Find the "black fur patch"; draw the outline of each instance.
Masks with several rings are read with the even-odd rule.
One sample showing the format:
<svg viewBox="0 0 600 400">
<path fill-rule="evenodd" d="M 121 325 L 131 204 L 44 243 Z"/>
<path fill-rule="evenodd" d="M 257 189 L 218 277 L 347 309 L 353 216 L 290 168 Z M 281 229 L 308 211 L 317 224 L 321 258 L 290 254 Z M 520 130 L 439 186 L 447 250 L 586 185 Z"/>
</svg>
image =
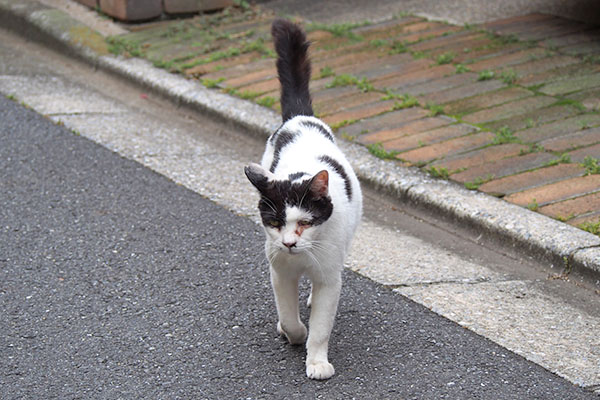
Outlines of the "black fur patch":
<svg viewBox="0 0 600 400">
<path fill-rule="evenodd" d="M 315 128 L 325 137 L 330 141 L 335 143 L 335 140 L 331 133 L 323 125 L 314 121 L 302 121 L 301 124 L 302 126 L 310 128 Z"/>
<path fill-rule="evenodd" d="M 286 130 L 281 130 L 275 134 L 274 141 L 274 151 L 272 163 L 270 168 L 270 172 L 274 172 L 279 162 L 280 158 L 280 154 L 283 148 L 288 145 L 294 141 L 297 134 Z"/>
<path fill-rule="evenodd" d="M 263 224 L 267 225 L 270 220 L 274 219 L 278 221 L 282 226 L 285 225 L 286 216 L 285 209 L 289 206 L 295 206 L 308 212 L 313 216 L 312 225 L 319 225 L 328 220 L 332 213 L 333 209 L 333 205 L 329 196 L 317 198 L 310 190 L 312 179 L 294 183 L 288 180 L 282 181 L 270 181 L 267 185 L 261 192 L 261 197 L 258 207 L 262 217 Z"/>
<path fill-rule="evenodd" d="M 289 174 L 288 179 L 289 177 L 289 180 L 293 182 L 293 181 L 297 180 L 302 177 L 306 175 L 308 175 L 308 173 L 304 172 L 297 172 L 295 173 Z"/>
<path fill-rule="evenodd" d="M 352 188 L 350 180 L 345 170 L 341 164 L 332 158 L 326 155 L 319 156 L 319 160 L 326 163 L 333 168 L 333 169 L 344 181 L 346 194 L 349 201 L 353 200 L 352 199 Z"/>
<path fill-rule="evenodd" d="M 281 88 L 280 100 L 284 122 L 298 115 L 313 116 L 312 104 L 309 91 L 309 81 L 311 74 L 311 67 L 307 52 L 309 45 L 305 34 L 300 27 L 285 19 L 277 19 L 273 22 L 271 31 L 274 42 L 274 46 L 278 56 L 276 64 Z"/>
</svg>

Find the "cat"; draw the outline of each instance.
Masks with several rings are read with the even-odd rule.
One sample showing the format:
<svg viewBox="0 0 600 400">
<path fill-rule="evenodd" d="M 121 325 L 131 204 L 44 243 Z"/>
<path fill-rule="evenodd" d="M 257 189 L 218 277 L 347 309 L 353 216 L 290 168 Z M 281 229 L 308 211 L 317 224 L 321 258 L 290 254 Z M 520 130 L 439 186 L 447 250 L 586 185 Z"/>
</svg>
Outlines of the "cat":
<svg viewBox="0 0 600 400">
<path fill-rule="evenodd" d="M 279 319 L 276 330 L 292 344 L 303 344 L 306 340 L 306 375 L 312 379 L 328 379 L 336 372 L 328 360 L 328 342 L 333 327 L 341 289 L 341 274 L 345 257 L 362 214 L 362 195 L 359 182 L 349 163 L 336 144 L 336 140 L 329 126 L 314 116 L 309 89 L 311 66 L 308 54 L 309 43 L 304 32 L 300 27 L 285 19 L 278 19 L 273 22 L 271 31 L 278 59 L 276 63 L 281 89 L 282 126 L 268 138 L 261 165 L 254 163 L 245 167 L 246 176 L 259 192 L 260 196 L 258 207 L 266 235 L 265 251 L 270 265 L 270 275 Z M 303 274 L 311 280 L 311 292 L 307 302 L 311 310 L 309 321 L 310 334 L 299 317 L 298 283 Z"/>
</svg>

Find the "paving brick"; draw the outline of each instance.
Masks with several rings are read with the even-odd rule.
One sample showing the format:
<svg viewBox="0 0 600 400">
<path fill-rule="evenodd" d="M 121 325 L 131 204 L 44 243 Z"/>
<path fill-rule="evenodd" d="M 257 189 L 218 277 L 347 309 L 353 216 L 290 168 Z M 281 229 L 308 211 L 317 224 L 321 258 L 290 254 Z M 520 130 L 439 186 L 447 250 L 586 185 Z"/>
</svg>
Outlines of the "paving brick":
<svg viewBox="0 0 600 400">
<path fill-rule="evenodd" d="M 572 162 L 582 162 L 587 156 L 592 157 L 596 159 L 600 159 L 600 144 L 596 144 L 591 146 L 585 147 L 568 153 L 571 158 Z"/>
<path fill-rule="evenodd" d="M 431 29 L 410 34 L 402 36 L 398 38 L 407 43 L 412 43 L 419 42 L 423 40 L 444 36 L 451 33 L 458 32 L 464 29 L 462 27 L 443 24 L 438 24 Z"/>
<path fill-rule="evenodd" d="M 425 40 L 423 41 L 409 46 L 411 50 L 415 51 L 426 52 L 438 48 L 442 48 L 450 44 L 454 44 L 458 42 L 463 42 L 475 39 L 485 37 L 482 33 L 478 32 L 464 31 L 459 32 L 448 35 Z"/>
<path fill-rule="evenodd" d="M 561 48 L 580 44 L 600 40 L 600 29 L 590 29 L 583 32 L 581 32 L 565 35 L 558 37 L 553 37 L 543 40 L 540 44 L 546 47 L 553 48 Z"/>
<path fill-rule="evenodd" d="M 379 58 L 374 57 L 358 64 L 350 64 L 336 68 L 335 71 L 337 75 L 346 73 L 361 77 L 365 77 L 371 81 L 375 79 L 395 73 L 400 70 L 405 70 L 406 67 L 409 67 L 413 60 L 409 54 L 404 53 L 390 56 L 383 56 Z"/>
<path fill-rule="evenodd" d="M 576 164 L 560 164 L 555 166 L 547 167 L 501 178 L 495 179 L 480 186 L 479 190 L 492 195 L 501 196 L 509 194 L 570 178 L 584 175 L 584 169 Z"/>
<path fill-rule="evenodd" d="M 389 129 L 397 127 L 412 121 L 426 117 L 429 113 L 429 111 L 418 107 L 413 107 L 405 109 L 398 110 L 387 113 L 371 118 L 365 119 L 355 124 L 343 128 L 342 131 L 351 136 L 357 136 L 363 134 L 363 133 L 374 132 L 385 129 Z"/>
<path fill-rule="evenodd" d="M 579 227 L 582 224 L 591 223 L 595 224 L 600 222 L 600 211 L 596 211 L 594 212 L 593 212 L 576 217 L 567 221 L 568 224 Z"/>
<path fill-rule="evenodd" d="M 263 94 L 272 91 L 277 90 L 280 86 L 279 80 L 276 76 L 275 78 L 273 78 L 261 81 L 244 86 L 237 87 L 237 89 L 242 92 L 246 92 L 258 94 Z"/>
<path fill-rule="evenodd" d="M 522 86 L 526 86 L 526 87 L 545 84 L 549 82 L 555 82 L 572 77 L 577 77 L 588 74 L 592 74 L 600 72 L 600 66 L 585 63 L 579 64 L 580 63 L 568 65 L 563 67 L 555 68 L 526 76 L 520 77 L 517 79 L 516 83 Z"/>
<path fill-rule="evenodd" d="M 326 102 L 321 102 L 316 104 L 316 107 L 319 111 L 319 116 L 322 117 L 361 105 L 373 103 L 381 100 L 383 94 L 376 92 L 361 92 L 356 90 L 341 97 L 336 98 Z"/>
<path fill-rule="evenodd" d="M 429 130 L 420 133 L 416 133 L 386 142 L 383 146 L 388 150 L 405 151 L 449 140 L 455 138 L 468 135 L 477 131 L 477 128 L 466 124 L 452 124 Z"/>
<path fill-rule="evenodd" d="M 494 106 L 532 96 L 533 94 L 531 91 L 517 87 L 511 87 L 498 90 L 486 92 L 486 93 L 454 101 L 444 107 L 445 113 L 453 115 L 454 114 L 460 114 L 471 113 L 478 110 Z"/>
<path fill-rule="evenodd" d="M 412 33 L 431 30 L 439 27 L 442 26 L 442 23 L 433 21 L 421 21 L 419 22 L 404 26 L 402 30 L 403 33 Z"/>
<path fill-rule="evenodd" d="M 253 61 L 249 63 L 235 65 L 229 68 L 221 70 L 208 73 L 202 76 L 207 79 L 220 79 L 218 78 L 232 79 L 243 76 L 256 71 L 263 70 L 273 67 L 274 63 L 273 59 L 260 59 L 262 60 Z"/>
<path fill-rule="evenodd" d="M 600 111 L 600 88 L 592 88 L 594 89 L 584 90 L 580 91 L 567 96 L 566 97 L 570 99 L 578 101 L 585 107 L 590 110 Z"/>
<path fill-rule="evenodd" d="M 449 155 L 467 151 L 478 148 L 490 143 L 493 139 L 494 135 L 488 132 L 482 132 L 475 134 L 461 137 L 442 142 L 401 153 L 398 157 L 413 163 L 418 163 L 427 162 L 444 157 Z"/>
<path fill-rule="evenodd" d="M 533 124 L 538 124 L 540 125 L 567 118 L 581 113 L 581 111 L 575 107 L 568 105 L 554 105 L 547 107 L 543 107 L 539 109 L 530 111 L 523 114 L 502 120 L 495 121 L 490 123 L 486 123 L 487 128 L 494 131 L 506 126 L 514 131 L 524 130 Z"/>
<path fill-rule="evenodd" d="M 415 84 L 429 81 L 433 79 L 440 78 L 453 73 L 455 68 L 450 65 L 443 65 L 430 68 L 422 69 L 402 74 L 396 77 L 395 82 L 396 85 L 409 84 Z M 373 81 L 375 87 L 382 88 L 386 88 L 384 87 L 393 88 L 390 86 L 384 86 L 386 81 L 376 79 Z M 401 71 L 403 69 L 397 68 Z"/>
<path fill-rule="evenodd" d="M 357 94 L 361 92 L 354 86 L 345 86 L 341 87 L 327 88 L 323 87 L 318 90 L 315 89 L 313 85 L 311 85 L 311 95 L 313 103 L 320 104 L 325 104 L 338 98 L 344 97 L 348 95 Z M 381 98 L 384 96 L 380 94 Z"/>
<path fill-rule="evenodd" d="M 527 62 L 533 59 L 544 56 L 547 50 L 540 48 L 532 48 L 509 53 L 497 57 L 493 57 L 470 64 L 469 68 L 475 71 L 492 70 L 502 67 L 510 66 Z"/>
<path fill-rule="evenodd" d="M 585 126 L 592 127 L 600 125 L 600 115 L 594 114 L 585 114 L 556 121 L 549 124 L 541 125 L 514 133 L 516 134 L 514 135 L 524 142 L 529 143 L 535 143 L 572 133 L 580 130 Z"/>
<path fill-rule="evenodd" d="M 555 17 L 547 14 L 535 13 L 530 13 L 532 14 L 522 15 L 496 20 L 483 24 L 483 27 L 488 30 L 499 33 L 509 33 L 516 28 L 523 26 L 523 24 L 530 24 L 542 21 L 554 19 Z"/>
<path fill-rule="evenodd" d="M 192 13 L 219 10 L 233 5 L 234 4 L 233 0 L 163 0 L 164 11 L 171 14 Z"/>
<path fill-rule="evenodd" d="M 549 105 L 557 101 L 555 98 L 543 96 L 535 96 L 493 107 L 467 115 L 463 118 L 465 122 L 476 123 L 484 123 L 508 118 L 526 113 Z"/>
<path fill-rule="evenodd" d="M 313 63 L 313 69 L 315 72 L 320 71 L 320 69 L 326 66 L 332 68 L 336 72 L 336 68 L 342 66 L 353 65 L 353 66 L 365 61 L 368 61 L 379 58 L 381 54 L 379 51 L 370 50 L 368 51 L 364 51 L 342 54 L 333 58 L 329 58 Z"/>
<path fill-rule="evenodd" d="M 587 55 L 591 55 L 596 56 L 600 51 L 600 43 L 594 41 L 590 41 L 590 42 L 578 44 L 579 45 L 568 46 L 561 48 L 561 51 L 565 52 L 566 54 L 582 56 Z"/>
<path fill-rule="evenodd" d="M 556 157 L 548 153 L 531 153 L 525 155 L 503 159 L 473 167 L 452 176 L 453 179 L 462 183 L 467 182 L 471 182 L 478 178 L 486 178 L 490 176 L 498 178 L 523 172 L 540 167 Z"/>
<path fill-rule="evenodd" d="M 356 121 L 383 113 L 392 110 L 395 101 L 389 99 L 388 101 L 384 101 L 360 106 L 334 114 L 323 118 L 323 121 L 330 125 L 334 126 L 345 121 Z"/>
<path fill-rule="evenodd" d="M 244 75 L 228 79 L 225 80 L 223 84 L 226 87 L 231 87 L 236 88 L 248 85 L 248 84 L 273 78 L 277 77 L 277 71 L 273 66 L 268 68 L 262 69 L 244 74 Z"/>
<path fill-rule="evenodd" d="M 477 46 L 475 43 L 473 48 L 467 47 L 460 49 L 453 60 L 455 63 L 470 64 L 515 52 L 526 47 L 524 44 L 519 42 L 502 45 L 494 44 L 490 39 L 486 39 L 492 43 L 485 45 L 484 41 L 482 46 Z"/>
<path fill-rule="evenodd" d="M 538 211 L 543 214 L 557 218 L 567 218 L 584 214 L 596 211 L 600 209 L 600 191 L 592 194 L 586 195 L 572 199 L 567 200 L 542 207 L 540 207 Z"/>
<path fill-rule="evenodd" d="M 584 146 L 592 145 L 600 142 L 600 128 L 591 128 L 593 129 L 588 129 L 562 136 L 542 141 L 539 144 L 549 151 L 562 152 Z"/>
<path fill-rule="evenodd" d="M 100 9 L 106 14 L 124 21 L 135 21 L 146 20 L 158 17 L 162 14 L 162 7 L 161 0 L 99 0 Z"/>
<path fill-rule="evenodd" d="M 562 180 L 557 182 L 515 193 L 505 197 L 505 200 L 518 205 L 525 206 L 535 201 L 539 206 L 543 206 L 552 203 L 563 201 L 575 197 L 596 192 L 600 190 L 600 175 L 590 175 L 586 176 L 578 177 Z"/>
<path fill-rule="evenodd" d="M 395 88 L 394 92 L 408 93 L 415 96 L 431 94 L 450 89 L 460 87 L 466 87 L 466 85 L 475 81 L 474 76 L 469 73 L 462 74 L 457 74 L 448 76 L 422 83 Z"/>
<path fill-rule="evenodd" d="M 556 56 L 546 57 L 529 61 L 521 64 L 498 68 L 497 71 L 500 74 L 505 71 L 510 70 L 514 72 L 519 79 L 532 75 L 538 74 L 542 72 L 558 68 L 581 63 L 581 60 L 575 57 L 560 55 L 554 55 Z"/>
<path fill-rule="evenodd" d="M 379 77 L 372 82 L 375 87 L 383 89 L 386 88 L 391 88 L 407 84 L 407 80 L 404 75 L 417 71 L 421 71 L 427 69 L 431 64 L 431 60 L 423 59 L 418 60 L 413 60 L 409 63 L 405 64 L 402 69 Z"/>
<path fill-rule="evenodd" d="M 261 55 L 257 52 L 251 52 L 234 57 L 223 59 L 205 64 L 201 64 L 190 68 L 185 70 L 184 73 L 187 75 L 199 76 L 210 73 L 215 72 L 221 71 L 225 69 L 230 68 L 234 66 L 248 63 L 261 57 Z"/>
<path fill-rule="evenodd" d="M 510 29 L 505 31 L 505 33 L 516 35 L 520 40 L 528 41 L 533 40 L 535 41 L 551 37 L 555 37 L 570 34 L 575 32 L 579 32 L 586 29 L 586 25 L 582 23 L 573 21 L 558 17 L 554 17 L 544 20 L 536 21 L 532 23 L 516 25 Z"/>
<path fill-rule="evenodd" d="M 490 92 L 506 86 L 504 83 L 498 80 L 490 80 L 486 81 L 476 81 L 460 86 L 444 90 L 436 91 L 418 97 L 422 103 L 446 104 L 445 103 L 468 97 Z"/>
<path fill-rule="evenodd" d="M 552 96 L 561 95 L 578 91 L 583 89 L 587 89 L 600 86 L 600 73 L 597 74 L 581 76 L 565 79 L 545 85 L 538 90 L 541 92 Z"/>
<path fill-rule="evenodd" d="M 408 122 L 398 127 L 397 127 L 367 134 L 360 137 L 359 141 L 364 144 L 378 143 L 379 142 L 384 143 L 384 147 L 391 149 L 393 148 L 385 143 L 385 142 L 402 137 L 411 135 L 423 132 L 443 126 L 448 125 L 456 121 L 446 117 L 428 117 Z"/>
<path fill-rule="evenodd" d="M 464 169 L 499 160 L 505 158 L 519 155 L 521 151 L 526 151 L 529 147 L 521 144 L 512 143 L 510 144 L 498 145 L 472 151 L 441 160 L 433 163 L 433 165 L 443 167 L 450 171 L 454 171 Z"/>
</svg>

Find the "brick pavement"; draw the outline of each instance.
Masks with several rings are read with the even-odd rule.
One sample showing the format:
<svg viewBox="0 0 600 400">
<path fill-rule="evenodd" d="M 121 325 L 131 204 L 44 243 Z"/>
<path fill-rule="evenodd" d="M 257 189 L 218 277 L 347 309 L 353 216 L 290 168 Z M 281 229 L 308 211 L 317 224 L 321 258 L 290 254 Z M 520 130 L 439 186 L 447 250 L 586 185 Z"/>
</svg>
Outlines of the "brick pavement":
<svg viewBox="0 0 600 400">
<path fill-rule="evenodd" d="M 336 130 L 339 137 L 369 146 L 380 145 L 397 159 L 459 183 L 578 226 L 600 223 L 600 174 L 600 45 L 600 28 L 548 15 L 534 14 L 494 21 L 480 26 L 457 26 L 405 15 L 379 24 L 327 25 L 304 23 L 312 42 L 313 80 L 311 85 L 316 113 Z M 206 85 L 278 110 L 278 87 L 269 30 L 273 16 L 257 7 L 229 8 L 220 13 L 132 26 L 131 33 L 111 39 L 114 52 L 149 58 L 156 65 L 201 81 Z"/>
</svg>

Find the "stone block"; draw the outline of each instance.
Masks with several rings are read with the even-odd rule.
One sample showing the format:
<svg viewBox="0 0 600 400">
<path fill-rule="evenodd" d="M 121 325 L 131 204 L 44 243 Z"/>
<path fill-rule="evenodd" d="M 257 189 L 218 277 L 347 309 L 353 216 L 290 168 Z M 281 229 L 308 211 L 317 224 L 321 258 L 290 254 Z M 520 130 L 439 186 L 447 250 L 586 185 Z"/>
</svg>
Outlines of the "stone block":
<svg viewBox="0 0 600 400">
<path fill-rule="evenodd" d="M 77 2 L 87 6 L 94 9 L 98 6 L 98 0 L 74 0 Z"/>
<path fill-rule="evenodd" d="M 173 14 L 198 13 L 199 12 L 212 11 L 222 9 L 233 5 L 233 0 L 163 0 L 164 10 L 166 13 Z"/>
<path fill-rule="evenodd" d="M 162 4 L 161 0 L 99 0 L 99 4 L 101 11 L 110 16 L 120 20 L 129 22 L 153 19 L 161 15 L 162 13 Z"/>
</svg>

